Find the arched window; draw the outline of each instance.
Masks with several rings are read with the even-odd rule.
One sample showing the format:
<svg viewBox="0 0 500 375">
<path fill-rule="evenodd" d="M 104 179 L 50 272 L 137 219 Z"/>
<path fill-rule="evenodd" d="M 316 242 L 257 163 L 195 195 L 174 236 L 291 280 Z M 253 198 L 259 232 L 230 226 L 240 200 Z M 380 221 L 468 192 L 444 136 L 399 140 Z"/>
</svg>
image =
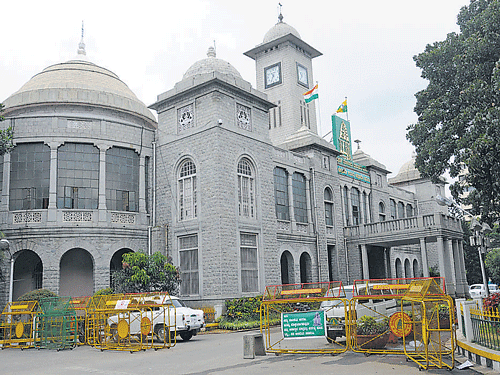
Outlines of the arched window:
<svg viewBox="0 0 500 375">
<path fill-rule="evenodd" d="M 295 221 L 302 223 L 308 223 L 307 212 L 306 187 L 306 180 L 303 174 L 297 173 L 293 173 L 292 179 L 293 197 L 294 211 Z"/>
<path fill-rule="evenodd" d="M 192 160 L 188 159 L 181 163 L 179 170 L 178 185 L 179 218 L 180 221 L 193 219 L 197 217 L 197 195 L 196 172 L 196 167 Z"/>
<path fill-rule="evenodd" d="M 333 195 L 332 191 L 328 186 L 324 191 L 324 196 L 325 216 L 325 222 L 326 226 L 333 226 Z"/>
<path fill-rule="evenodd" d="M 363 196 L 363 200 L 362 204 L 363 210 L 363 222 L 365 223 L 369 223 L 370 221 L 369 213 L 368 208 L 368 196 L 364 191 Z"/>
<path fill-rule="evenodd" d="M 385 210 L 385 206 L 383 202 L 380 202 L 379 205 L 379 221 L 381 222 L 386 220 Z"/>
<path fill-rule="evenodd" d="M 288 174 L 285 169 L 276 167 L 274 170 L 274 180 L 275 202 L 275 206 L 276 216 L 278 220 L 282 220 L 289 221 L 288 190 Z"/>
<path fill-rule="evenodd" d="M 358 189 L 356 188 L 352 188 L 351 191 L 351 203 L 352 211 L 353 225 L 359 225 L 360 223 L 360 193 Z"/>
<path fill-rule="evenodd" d="M 397 214 L 396 209 L 396 202 L 392 199 L 390 199 L 390 214 L 391 220 L 397 219 L 395 218 L 397 217 L 396 214 Z"/>
<path fill-rule="evenodd" d="M 397 205 L 398 211 L 398 218 L 400 219 L 405 217 L 405 207 L 403 203 L 402 202 L 398 202 L 398 207 Z"/>
<path fill-rule="evenodd" d="M 414 212 L 413 207 L 411 204 L 407 204 L 406 207 L 406 216 L 408 217 L 412 217 L 414 216 Z"/>
<path fill-rule="evenodd" d="M 255 188 L 254 175 L 252 165 L 248 159 L 244 158 L 239 161 L 237 168 L 238 182 L 238 204 L 239 216 L 252 218 L 256 218 L 255 203 Z"/>
<path fill-rule="evenodd" d="M 403 278 L 403 268 L 401 260 L 398 258 L 397 257 L 395 266 L 396 270 L 396 278 Z"/>
<path fill-rule="evenodd" d="M 345 225 L 348 226 L 350 225 L 349 205 L 348 198 L 348 189 L 349 188 L 345 187 L 343 189 L 344 208 Z"/>
</svg>

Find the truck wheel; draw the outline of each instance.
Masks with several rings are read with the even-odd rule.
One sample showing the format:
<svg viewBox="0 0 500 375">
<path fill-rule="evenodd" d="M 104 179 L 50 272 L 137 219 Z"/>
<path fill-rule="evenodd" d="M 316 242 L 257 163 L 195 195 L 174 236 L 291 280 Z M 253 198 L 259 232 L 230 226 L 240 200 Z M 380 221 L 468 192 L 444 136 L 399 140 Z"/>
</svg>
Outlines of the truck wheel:
<svg viewBox="0 0 500 375">
<path fill-rule="evenodd" d="M 163 324 L 161 324 L 155 327 L 155 332 L 158 338 L 161 342 L 165 342 L 166 335 L 165 328 Z"/>
<path fill-rule="evenodd" d="M 326 339 L 328 343 L 331 343 L 336 341 L 337 336 L 334 332 L 328 331 L 327 330 L 327 335 Z"/>
<path fill-rule="evenodd" d="M 192 338 L 193 334 L 191 331 L 183 331 L 185 332 L 180 332 L 180 337 L 181 337 L 183 341 L 188 341 Z"/>
</svg>

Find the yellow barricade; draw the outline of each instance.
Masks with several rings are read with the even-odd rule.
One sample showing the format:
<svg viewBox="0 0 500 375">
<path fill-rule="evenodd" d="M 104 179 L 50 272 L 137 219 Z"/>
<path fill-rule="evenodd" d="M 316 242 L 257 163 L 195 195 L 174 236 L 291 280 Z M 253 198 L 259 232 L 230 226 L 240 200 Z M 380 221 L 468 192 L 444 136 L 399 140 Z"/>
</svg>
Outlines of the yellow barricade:
<svg viewBox="0 0 500 375">
<path fill-rule="evenodd" d="M 103 350 L 141 351 L 139 350 L 168 348 L 175 345 L 176 328 L 175 323 L 176 309 L 167 293 L 141 293 L 143 294 L 109 295 L 101 296 L 93 299 L 87 312 L 88 317 L 87 342 L 97 348 Z"/>
<path fill-rule="evenodd" d="M 35 323 L 38 310 L 38 302 L 34 301 L 17 301 L 8 303 L 4 309 L 0 317 L 0 343 L 3 348 L 19 348 L 21 349 L 33 347 L 35 344 Z"/>
<path fill-rule="evenodd" d="M 411 322 L 403 322 L 404 327 L 410 326 L 414 333 L 411 338 L 415 348 L 409 351 L 405 350 L 406 356 L 419 365 L 419 368 L 427 370 L 431 367 L 453 369 L 454 365 L 454 354 L 456 346 L 456 333 L 454 328 L 455 316 L 453 299 L 449 296 L 444 294 L 439 285 L 433 280 L 419 280 L 411 283 L 408 293 L 403 297 L 403 301 L 409 303 L 411 307 Z"/>
<path fill-rule="evenodd" d="M 73 297 L 70 301 L 71 306 L 73 307 L 76 312 L 77 326 L 77 335 L 76 339 L 77 345 L 82 345 L 86 344 L 87 340 L 87 331 L 86 327 L 87 323 L 87 310 L 93 297 L 87 296 L 85 297 Z"/>
<path fill-rule="evenodd" d="M 324 353 L 335 354 L 345 352 L 348 348 L 348 334 L 345 330 L 345 316 L 337 321 L 327 321 L 329 306 L 321 306 L 322 302 L 328 302 L 343 307 L 343 311 L 347 311 L 347 303 L 341 282 L 327 282 L 325 283 L 295 284 L 269 286 L 266 289 L 260 311 L 261 323 L 261 330 L 265 337 L 265 347 L 267 352 L 272 352 L 276 354 L 287 353 Z M 328 333 L 332 327 L 337 327 L 338 340 L 328 338 Z M 270 323 L 279 317 L 281 321 L 281 327 L 275 327 Z"/>
</svg>

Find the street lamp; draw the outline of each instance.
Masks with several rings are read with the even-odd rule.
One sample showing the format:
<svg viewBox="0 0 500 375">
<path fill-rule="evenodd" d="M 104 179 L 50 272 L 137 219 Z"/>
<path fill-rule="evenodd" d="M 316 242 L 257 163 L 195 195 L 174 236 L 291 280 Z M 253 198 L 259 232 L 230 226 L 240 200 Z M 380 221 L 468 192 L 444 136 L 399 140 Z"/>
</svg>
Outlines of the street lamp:
<svg viewBox="0 0 500 375">
<path fill-rule="evenodd" d="M 0 250 L 9 252 L 10 264 L 9 285 L 9 298 L 8 302 L 10 303 L 12 302 L 13 294 L 13 287 L 14 265 L 14 257 L 10 249 L 10 243 L 7 239 L 3 238 L 1 239 L 0 240 Z"/>
<path fill-rule="evenodd" d="M 481 224 L 472 214 L 462 208 L 454 201 L 448 198 L 437 195 L 436 198 L 437 203 L 442 206 L 447 206 L 452 208 L 458 211 L 462 216 L 466 214 L 472 217 L 471 224 L 471 228 L 473 232 L 473 236 L 470 236 L 470 242 L 471 246 L 477 246 L 478 248 L 479 257 L 482 275 L 483 282 L 487 297 L 490 295 L 488 285 L 483 258 L 482 254 L 486 254 L 486 250 L 490 245 L 489 238 L 484 237 L 492 232 L 490 226 L 486 223 Z"/>
</svg>

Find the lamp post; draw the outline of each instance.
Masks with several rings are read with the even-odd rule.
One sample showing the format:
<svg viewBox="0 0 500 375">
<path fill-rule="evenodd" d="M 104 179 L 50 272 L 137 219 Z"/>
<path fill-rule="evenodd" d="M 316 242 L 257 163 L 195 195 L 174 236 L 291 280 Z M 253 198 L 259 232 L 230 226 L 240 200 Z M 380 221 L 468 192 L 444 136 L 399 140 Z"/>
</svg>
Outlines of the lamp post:
<svg viewBox="0 0 500 375">
<path fill-rule="evenodd" d="M 8 240 L 3 238 L 4 239 L 0 239 L 0 248 L 2 251 L 6 251 L 9 253 L 10 263 L 9 285 L 9 298 L 8 302 L 10 303 L 12 302 L 13 294 L 13 285 L 14 263 L 14 257 L 10 249 L 10 244 Z"/>
<path fill-rule="evenodd" d="M 485 289 L 487 298 L 490 295 L 488 285 L 485 269 L 484 262 L 482 254 L 485 254 L 488 246 L 489 248 L 489 238 L 485 237 L 487 235 L 491 233 L 492 231 L 490 227 L 487 223 L 481 223 L 470 213 L 462 208 L 454 201 L 448 198 L 437 195 L 436 198 L 437 203 L 442 206 L 447 206 L 452 208 L 458 211 L 462 217 L 466 214 L 472 217 L 471 224 L 471 228 L 473 232 L 473 236 L 470 236 L 470 242 L 471 246 L 477 246 L 478 250 L 480 263 L 483 282 Z"/>
</svg>

